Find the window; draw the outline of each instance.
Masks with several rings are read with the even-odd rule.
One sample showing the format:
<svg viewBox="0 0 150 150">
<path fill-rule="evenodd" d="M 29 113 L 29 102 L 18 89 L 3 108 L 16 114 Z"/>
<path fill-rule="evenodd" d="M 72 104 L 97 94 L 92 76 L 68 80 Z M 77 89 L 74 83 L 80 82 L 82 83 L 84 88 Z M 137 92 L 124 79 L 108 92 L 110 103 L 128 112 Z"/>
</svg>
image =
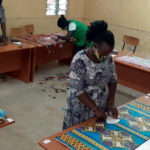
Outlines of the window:
<svg viewBox="0 0 150 150">
<path fill-rule="evenodd" d="M 61 14 L 65 15 L 67 11 L 68 1 L 69 0 L 47 0 L 46 15 L 61 15 Z"/>
</svg>

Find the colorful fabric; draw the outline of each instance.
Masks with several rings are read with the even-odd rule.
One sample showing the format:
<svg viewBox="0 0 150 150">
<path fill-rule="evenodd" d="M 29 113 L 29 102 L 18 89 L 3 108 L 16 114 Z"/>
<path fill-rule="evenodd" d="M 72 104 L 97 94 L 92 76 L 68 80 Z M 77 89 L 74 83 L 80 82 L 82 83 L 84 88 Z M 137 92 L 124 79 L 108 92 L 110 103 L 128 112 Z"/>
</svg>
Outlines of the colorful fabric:
<svg viewBox="0 0 150 150">
<path fill-rule="evenodd" d="M 95 63 L 88 58 L 85 52 L 85 50 L 83 50 L 79 52 L 74 56 L 71 66 L 70 75 L 70 88 L 68 92 L 67 103 L 64 120 L 63 127 L 63 129 L 65 129 L 80 123 L 94 117 L 95 114 L 90 109 L 80 102 L 77 96 L 83 93 L 87 93 L 96 104 L 98 106 L 105 109 L 107 102 L 109 91 L 108 84 L 111 83 L 115 83 L 117 82 L 117 78 L 114 63 L 112 58 L 110 54 L 107 58 L 106 61 L 99 63 Z"/>
<path fill-rule="evenodd" d="M 134 57 L 128 56 L 121 56 L 123 57 L 118 57 L 117 60 L 118 60 L 132 64 L 134 64 L 134 65 L 149 69 L 150 69 L 150 59 L 145 59 L 135 56 Z"/>
<path fill-rule="evenodd" d="M 67 137 L 69 134 L 70 138 L 73 138 L 75 143 L 78 141 L 84 145 L 84 147 L 88 147 L 89 149 L 96 150 L 133 150 L 143 143 L 149 139 L 150 139 L 150 106 L 145 105 L 140 103 L 136 101 L 135 101 L 118 109 L 119 110 L 119 114 L 120 122 L 116 124 L 107 124 L 107 122 L 100 122 L 94 121 L 87 124 L 76 129 L 56 138 L 57 141 L 62 143 L 66 145 L 73 150 L 78 148 L 72 147 L 72 144 L 62 138 L 63 136 Z M 80 150 L 84 150 L 84 148 L 80 147 Z"/>
<path fill-rule="evenodd" d="M 31 35 L 22 36 L 21 38 L 23 38 L 32 42 L 33 42 L 44 45 L 48 47 L 52 46 L 50 45 L 55 45 L 59 43 L 59 45 L 61 41 L 62 43 L 62 40 L 57 39 L 57 33 L 55 34 L 45 34 Z"/>
</svg>

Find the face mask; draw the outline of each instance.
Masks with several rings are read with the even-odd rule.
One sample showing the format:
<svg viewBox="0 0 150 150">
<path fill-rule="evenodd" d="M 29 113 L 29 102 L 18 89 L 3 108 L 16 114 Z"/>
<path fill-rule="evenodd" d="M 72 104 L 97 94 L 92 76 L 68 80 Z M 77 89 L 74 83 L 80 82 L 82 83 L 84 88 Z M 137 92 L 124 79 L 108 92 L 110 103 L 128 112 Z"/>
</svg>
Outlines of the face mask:
<svg viewBox="0 0 150 150">
<path fill-rule="evenodd" d="M 94 53 L 95 57 L 97 58 L 99 62 L 104 62 L 107 58 L 107 56 L 99 56 L 99 54 L 97 50 L 95 50 Z"/>
</svg>

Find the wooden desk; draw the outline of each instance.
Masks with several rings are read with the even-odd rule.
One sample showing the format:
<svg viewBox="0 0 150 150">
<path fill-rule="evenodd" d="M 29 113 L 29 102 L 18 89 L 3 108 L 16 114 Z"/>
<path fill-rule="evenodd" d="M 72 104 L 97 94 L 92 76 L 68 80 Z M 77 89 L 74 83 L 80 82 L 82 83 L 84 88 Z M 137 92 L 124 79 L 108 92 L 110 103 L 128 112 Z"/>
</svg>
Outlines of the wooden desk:
<svg viewBox="0 0 150 150">
<path fill-rule="evenodd" d="M 150 69 L 146 69 L 141 67 L 138 67 L 138 66 L 117 60 L 117 57 L 123 56 L 127 54 L 127 52 L 123 51 L 119 51 L 118 55 L 115 58 L 114 56 L 114 60 L 116 67 L 116 68 L 118 79 L 118 83 L 126 86 L 130 88 L 132 88 L 136 90 L 144 93 L 148 93 L 150 90 Z M 131 54 L 130 52 L 129 56 L 133 56 L 132 52 Z"/>
<path fill-rule="evenodd" d="M 36 46 L 35 55 L 35 65 L 39 65 L 50 62 L 58 60 L 61 60 L 72 57 L 72 53 L 74 48 L 74 41 L 66 42 L 54 42 L 54 40 L 50 37 L 53 36 L 57 36 L 54 34 L 38 34 L 40 35 L 35 35 L 19 37 L 20 39 L 24 39 L 25 42 L 29 42 L 31 45 L 31 43 L 35 45 Z M 47 48 L 47 44 L 52 44 L 48 47 Z M 60 45 L 61 43 L 61 47 Z"/>
<path fill-rule="evenodd" d="M 25 35 L 25 37 L 16 37 L 20 40 L 25 42 L 26 43 L 31 44 L 35 46 L 35 49 L 32 49 L 31 55 L 32 59 L 31 68 L 31 79 L 33 82 L 34 78 L 34 71 L 36 67 L 36 66 L 40 66 L 40 65 L 48 63 L 54 61 L 58 60 L 59 61 L 64 60 L 68 58 L 72 58 L 72 55 L 74 47 L 74 41 L 66 42 L 58 42 L 55 44 L 51 44 L 50 48 L 43 44 L 41 44 L 40 40 L 35 40 L 38 39 L 38 35 L 42 41 L 42 39 L 41 34 L 37 35 L 34 35 L 27 39 Z M 48 36 L 46 33 L 45 37 L 43 34 L 43 41 L 46 36 L 49 37 L 49 33 Z M 61 43 L 61 47 L 60 45 Z"/>
<path fill-rule="evenodd" d="M 9 117 L 7 116 L 6 115 L 6 119 L 3 124 L 0 124 L 0 128 L 2 128 L 11 124 L 15 123 L 15 121 Z M 7 121 L 7 119 L 8 119 L 8 120 Z M 10 121 L 10 119 L 11 119 L 11 120 Z"/>
<path fill-rule="evenodd" d="M 87 124 L 96 119 L 94 118 L 92 119 L 77 125 L 73 127 L 63 131 L 57 133 L 53 135 L 43 139 L 39 142 L 39 145 L 46 150 L 69 150 L 69 149 L 68 147 L 64 145 L 59 142 L 58 142 L 54 139 L 58 136 L 60 136 L 79 127 Z M 141 97 L 135 100 L 137 101 L 150 106 L 150 97 L 148 98 L 144 96 Z M 47 144 L 42 143 L 46 140 L 50 140 L 51 141 Z"/>
<path fill-rule="evenodd" d="M 31 67 L 31 50 L 34 49 L 34 46 L 30 44 L 26 43 L 24 43 L 23 47 L 20 48 L 19 45 L 14 44 L 10 43 L 6 46 L 0 46 L 0 73 L 7 73 L 15 78 L 16 78 L 25 82 L 30 82 L 31 78 L 31 73 L 30 75 Z"/>
</svg>

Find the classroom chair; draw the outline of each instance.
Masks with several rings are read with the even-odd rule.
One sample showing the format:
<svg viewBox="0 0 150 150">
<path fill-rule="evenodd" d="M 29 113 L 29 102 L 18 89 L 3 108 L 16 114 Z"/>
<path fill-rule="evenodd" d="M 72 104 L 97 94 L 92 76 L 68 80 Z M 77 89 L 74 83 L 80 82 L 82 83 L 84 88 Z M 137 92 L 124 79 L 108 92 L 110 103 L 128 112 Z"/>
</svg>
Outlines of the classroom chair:
<svg viewBox="0 0 150 150">
<path fill-rule="evenodd" d="M 32 35 L 34 31 L 34 25 L 32 24 L 28 24 L 30 25 L 25 25 L 24 27 L 27 33 L 28 34 Z"/>
<path fill-rule="evenodd" d="M 19 28 L 11 28 L 10 35 L 10 37 L 23 36 L 27 35 L 27 32 L 25 28 L 23 27 Z"/>
<path fill-rule="evenodd" d="M 134 46 L 133 53 L 135 53 L 136 48 L 139 43 L 139 39 L 138 38 L 127 35 L 124 35 L 123 38 L 123 44 L 122 51 L 124 49 L 125 45 L 126 44 L 130 44 L 128 45 Z"/>
</svg>

